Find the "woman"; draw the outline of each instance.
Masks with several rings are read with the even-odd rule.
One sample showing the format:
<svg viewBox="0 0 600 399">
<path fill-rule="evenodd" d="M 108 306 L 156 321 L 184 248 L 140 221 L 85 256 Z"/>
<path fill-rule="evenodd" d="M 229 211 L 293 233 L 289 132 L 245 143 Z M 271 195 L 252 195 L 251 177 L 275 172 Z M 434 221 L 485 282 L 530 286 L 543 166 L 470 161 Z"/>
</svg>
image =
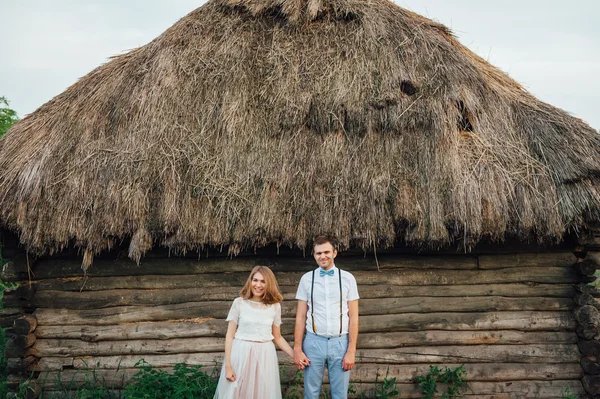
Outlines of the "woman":
<svg viewBox="0 0 600 399">
<path fill-rule="evenodd" d="M 283 299 L 274 275 L 268 267 L 262 266 L 255 266 L 240 293 L 240 297 L 235 299 L 227 316 L 228 326 L 225 344 L 225 358 L 214 399 L 278 399 L 282 398 L 277 357 L 273 342 L 282 350 L 293 359 L 293 350 L 280 333 L 281 311 L 280 303 Z"/>
</svg>

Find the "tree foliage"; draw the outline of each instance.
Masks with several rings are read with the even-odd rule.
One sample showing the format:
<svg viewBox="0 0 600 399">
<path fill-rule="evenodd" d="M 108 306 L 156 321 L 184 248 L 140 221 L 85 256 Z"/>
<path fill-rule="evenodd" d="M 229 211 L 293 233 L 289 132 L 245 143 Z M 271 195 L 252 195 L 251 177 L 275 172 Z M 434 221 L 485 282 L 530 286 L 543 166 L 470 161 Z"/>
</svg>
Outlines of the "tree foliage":
<svg viewBox="0 0 600 399">
<path fill-rule="evenodd" d="M 9 108 L 9 102 L 4 96 L 0 96 L 0 137 L 2 137 L 14 123 L 16 123 L 19 119 L 16 112 L 13 109 Z"/>
</svg>

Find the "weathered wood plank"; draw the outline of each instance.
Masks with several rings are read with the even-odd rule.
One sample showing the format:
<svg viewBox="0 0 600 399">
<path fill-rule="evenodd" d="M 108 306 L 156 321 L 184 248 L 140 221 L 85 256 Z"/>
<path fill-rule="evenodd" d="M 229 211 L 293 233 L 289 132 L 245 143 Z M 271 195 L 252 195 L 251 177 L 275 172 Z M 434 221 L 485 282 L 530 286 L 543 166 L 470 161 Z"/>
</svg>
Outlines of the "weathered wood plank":
<svg viewBox="0 0 600 399">
<path fill-rule="evenodd" d="M 473 382 L 467 385 L 466 393 L 474 395 L 485 394 L 494 394 L 509 393 L 513 397 L 538 398 L 561 397 L 566 387 L 570 387 L 571 394 L 576 395 L 584 395 L 585 393 L 580 380 L 555 380 L 553 381 L 515 381 L 503 383 L 477 382 Z"/>
<path fill-rule="evenodd" d="M 360 348 L 357 352 L 358 361 L 374 363 L 402 364 L 421 363 L 476 362 L 516 362 L 533 363 L 554 362 L 559 363 L 578 362 L 580 357 L 578 347 L 574 344 L 556 344 L 506 345 L 496 344 L 494 345 L 479 345 L 475 351 L 471 345 L 437 346 L 418 346 L 376 349 L 368 349 Z M 27 355 L 42 357 L 113 356 L 127 354 L 145 355 L 154 354 L 217 352 L 224 349 L 224 338 L 203 337 L 201 338 L 185 338 L 166 340 L 138 340 L 116 341 L 86 342 L 78 340 L 40 339 L 27 351 Z"/>
<path fill-rule="evenodd" d="M 554 284 L 516 283 L 514 284 L 457 285 L 432 286 L 431 289 L 424 290 L 421 286 L 400 286 L 389 284 L 365 285 L 359 285 L 359 291 L 362 299 L 389 297 L 464 297 L 466 292 L 470 296 L 497 296 L 520 297 L 550 297 L 573 298 L 577 289 L 571 284 Z M 174 288 L 170 282 L 161 285 L 161 280 L 157 280 L 155 286 L 149 287 L 135 286 L 135 293 L 150 290 L 170 289 L 174 296 L 186 296 L 196 301 L 211 300 L 231 300 L 239 294 L 240 286 L 218 287 Z M 50 294 L 45 293 L 46 288 L 56 288 L 53 293 L 64 291 L 72 291 L 78 294 L 91 291 L 99 291 L 103 288 L 101 284 L 86 285 L 80 278 L 75 286 L 65 287 L 62 280 L 56 281 L 47 280 L 42 283 L 46 285 L 38 284 L 36 296 L 43 295 L 46 299 Z M 297 287 L 297 282 L 292 285 L 279 285 L 286 300 L 294 300 Z M 129 288 L 123 289 L 116 288 L 114 289 L 107 289 L 108 293 L 113 293 L 117 296 L 133 294 L 133 290 Z M 182 287 L 187 283 L 182 282 Z"/>
<path fill-rule="evenodd" d="M 444 285 L 430 286 L 425 289 L 421 286 L 400 286 L 388 284 L 366 285 L 359 285 L 359 291 L 361 298 L 406 297 L 459 297 L 470 296 L 495 296 L 518 297 L 550 297 L 573 298 L 577 290 L 570 284 L 548 284 L 526 283 L 516 283 L 514 284 L 496 284 L 474 285 Z M 294 286 L 294 294 L 296 286 Z"/>
<path fill-rule="evenodd" d="M 310 253 L 306 258 L 296 257 L 265 257 L 211 258 L 194 259 L 178 258 L 145 258 L 139 266 L 134 262 L 128 259 L 97 259 L 87 272 L 88 276 L 125 276 L 148 275 L 172 275 L 241 272 L 248 273 L 256 265 L 267 265 L 275 272 L 296 271 L 305 272 L 317 267 L 315 262 Z M 378 260 L 380 269 L 399 269 L 416 267 L 434 269 L 477 269 L 477 258 L 473 255 L 451 255 L 443 256 L 421 255 L 392 255 L 380 254 Z M 81 268 L 81 259 L 45 259 L 39 261 L 35 267 L 35 275 L 37 279 L 61 278 L 83 276 L 83 272 Z M 364 270 L 377 271 L 377 263 L 373 255 L 365 257 L 361 256 L 340 254 L 338 261 L 340 267 L 346 270 Z"/>
<path fill-rule="evenodd" d="M 231 305 L 231 301 L 212 301 L 210 302 L 192 302 L 153 306 L 122 306 L 98 309 L 47 309 L 39 308 L 35 313 L 39 324 L 45 325 L 70 324 L 113 324 L 144 321 L 153 321 L 207 317 L 218 318 L 226 316 Z M 466 312 L 505 311 L 522 311 L 537 310 L 541 311 L 568 310 L 573 308 L 573 301 L 569 299 L 537 298 L 535 301 L 519 298 L 479 297 L 465 298 L 461 301 L 449 300 L 445 298 L 417 297 L 419 298 L 395 298 L 367 299 L 359 301 L 360 315 L 395 315 L 407 313 Z M 287 317 L 295 317 L 296 302 L 284 301 L 282 305 L 282 316 Z M 93 323 L 88 319 L 97 319 Z M 49 314 L 54 320 L 49 320 Z"/>
<path fill-rule="evenodd" d="M 511 329 L 525 331 L 575 331 L 576 323 L 571 313 L 567 311 L 555 312 L 498 312 L 476 313 L 410 313 L 399 315 L 361 315 L 361 332 L 417 331 L 424 330 L 498 330 Z M 194 315 L 186 317 L 175 309 L 172 313 L 173 317 L 158 309 L 151 309 L 149 313 L 141 314 L 140 308 L 110 308 L 114 314 L 99 315 L 96 311 L 83 311 L 48 309 L 37 309 L 36 314 L 38 321 L 38 329 L 43 326 L 54 325 L 116 325 L 114 324 L 190 319 L 197 316 L 194 311 L 190 311 Z M 294 325 L 294 319 L 284 319 L 284 325 Z"/>
<path fill-rule="evenodd" d="M 40 338 L 45 339 L 49 338 L 78 339 L 89 342 L 136 339 L 160 339 L 225 336 L 227 325 L 224 319 L 197 318 L 193 319 L 161 322 L 141 322 L 133 324 L 109 325 L 41 325 L 36 330 L 36 335 Z M 293 326 L 287 330 L 292 331 Z M 286 326 L 285 322 L 282 327 Z"/>
<path fill-rule="evenodd" d="M 460 298 L 430 297 L 387 298 L 383 296 L 376 299 L 364 299 L 360 301 L 360 311 L 364 314 L 376 314 L 418 312 L 453 311 L 530 310 L 569 310 L 574 308 L 574 301 L 570 298 L 512 298 L 497 296 L 472 296 L 467 288 L 463 293 L 464 297 Z M 10 297 L 4 301 L 12 306 L 29 306 L 33 308 L 97 309 L 119 306 L 136 306 L 167 305 L 200 301 L 199 297 L 204 296 L 197 289 L 171 290 L 122 290 L 79 292 L 45 291 L 38 292 L 32 300 L 23 301 Z M 286 311 L 295 312 L 294 293 L 289 293 L 285 296 L 291 300 L 284 302 Z"/>
<path fill-rule="evenodd" d="M 65 357 L 88 356 L 92 355 L 101 356 L 110 356 L 128 354 L 144 355 L 153 354 L 191 353 L 212 352 L 216 352 L 224 349 L 225 342 L 224 338 L 220 337 L 200 337 L 196 338 L 185 338 L 166 340 L 137 340 L 115 341 L 87 342 L 79 340 L 53 339 L 39 339 L 27 353 L 40 358 L 47 357 Z"/>
<path fill-rule="evenodd" d="M 478 255 L 479 269 L 523 268 L 536 267 L 572 267 L 577 260 L 576 256 L 572 252 L 554 253 L 533 253 L 511 254 Z"/>
<path fill-rule="evenodd" d="M 517 345 L 540 344 L 577 344 L 577 336 L 571 332 L 525 332 L 509 330 L 489 331 L 445 331 L 432 330 L 428 331 L 375 333 L 363 333 L 358 336 L 358 347 L 362 349 L 389 348 L 419 346 L 480 345 L 484 344 L 489 345 L 494 344 L 505 345 L 510 344 Z"/>
<path fill-rule="evenodd" d="M 472 346 L 442 346 L 416 347 L 384 349 L 357 350 L 357 361 L 362 362 L 390 364 L 445 363 L 477 362 L 486 363 L 496 362 L 501 363 L 575 363 L 579 361 L 580 355 L 577 345 L 538 345 L 480 345 L 474 351 Z"/>
<path fill-rule="evenodd" d="M 151 307 L 125 306 L 101 309 L 83 310 L 53 309 L 37 309 L 34 314 L 38 321 L 38 325 L 83 325 L 87 324 L 98 325 L 108 325 L 124 323 L 133 323 L 145 321 L 159 321 L 181 319 L 187 319 L 199 317 L 213 317 L 216 313 L 225 316 L 228 312 L 231 302 L 191 302 L 180 304 Z"/>
<path fill-rule="evenodd" d="M 525 331 L 575 331 L 576 323 L 571 312 L 489 312 L 487 313 L 442 313 L 389 315 L 361 316 L 361 331 L 370 332 L 409 331 L 430 330 L 502 330 L 509 329 Z"/>
<path fill-rule="evenodd" d="M 40 326 L 36 331 L 37 337 L 41 339 L 53 338 L 58 339 L 80 339 L 87 342 L 135 339 L 162 339 L 224 336 L 226 331 L 226 322 L 222 319 L 199 319 L 162 322 L 144 322 L 132 324 L 99 326 L 89 325 L 72 325 Z M 408 346 L 420 343 L 434 345 L 497 343 L 577 343 L 577 337 L 571 332 L 527 332 L 508 330 L 484 331 L 426 331 L 404 332 L 378 333 L 373 334 L 364 332 L 367 327 L 363 324 L 359 338 L 359 345 L 369 345 L 373 347 L 380 345 L 390 345 L 390 341 Z M 288 335 L 293 333 L 293 320 L 287 318 L 282 325 L 283 334 Z"/>
<path fill-rule="evenodd" d="M 576 363 L 547 364 L 527 363 L 449 363 L 441 367 L 456 367 L 463 365 L 466 372 L 464 380 L 469 382 L 474 381 L 497 382 L 501 381 L 530 380 L 548 381 L 559 379 L 579 379 L 584 376 L 580 366 Z M 395 365 L 387 365 L 367 363 L 357 363 L 352 372 L 352 379 L 356 381 L 369 382 L 382 381 L 386 375 L 396 378 L 397 383 L 413 383 L 418 375 L 426 375 L 429 371 L 429 365 L 425 364 Z M 289 371 L 295 372 L 295 368 Z M 288 378 L 293 377 L 292 373 Z"/>
<path fill-rule="evenodd" d="M 512 268 L 504 269 L 481 270 L 407 269 L 387 270 L 385 272 L 359 271 L 352 272 L 359 285 L 399 285 L 403 286 L 452 285 L 503 284 L 525 283 L 534 284 L 574 284 L 582 282 L 584 277 L 579 275 L 573 268 L 555 267 L 530 267 L 517 269 Z M 86 291 L 97 290 L 130 289 L 134 287 L 138 289 L 170 289 L 243 286 L 248 276 L 247 272 L 239 273 L 226 273 L 201 275 L 191 274 L 184 275 L 101 277 L 81 277 L 41 280 L 33 281 L 36 290 Z M 279 284 L 285 286 L 293 286 L 297 285 L 303 273 L 291 272 L 280 272 L 276 274 Z"/>
<path fill-rule="evenodd" d="M 456 367 L 463 364 L 466 372 L 465 381 L 498 381 L 531 380 L 580 379 L 583 375 L 581 367 L 576 363 L 547 364 L 525 363 L 458 363 L 456 364 L 445 364 L 444 367 Z M 395 365 L 385 365 L 373 363 L 358 363 L 352 373 L 352 377 L 354 381 L 371 382 L 380 381 L 387 375 L 396 377 L 399 383 L 411 383 L 417 375 L 425 375 L 429 370 L 429 365 L 423 364 Z M 179 363 L 202 366 L 204 371 L 211 374 L 215 368 L 218 374 L 222 363 L 222 353 L 215 353 L 187 354 L 183 353 L 168 355 L 147 355 L 143 357 L 147 363 L 158 368 L 172 367 Z M 95 356 L 72 358 L 70 362 L 63 363 L 78 369 L 86 369 L 90 368 L 107 370 L 134 368 L 140 360 L 140 356 L 130 355 L 101 357 Z M 286 382 L 292 380 L 297 372 L 290 359 L 279 351 L 278 356 L 282 365 L 282 381 Z M 36 367 L 36 371 L 54 371 L 61 370 L 64 358 L 45 358 Z"/>
</svg>

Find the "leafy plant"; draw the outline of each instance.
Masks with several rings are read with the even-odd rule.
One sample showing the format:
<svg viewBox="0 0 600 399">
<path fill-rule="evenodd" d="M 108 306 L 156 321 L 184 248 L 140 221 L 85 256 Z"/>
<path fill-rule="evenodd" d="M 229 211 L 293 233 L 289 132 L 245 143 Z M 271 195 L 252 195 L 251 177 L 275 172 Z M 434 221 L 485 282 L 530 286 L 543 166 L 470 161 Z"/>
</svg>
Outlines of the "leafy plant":
<svg viewBox="0 0 600 399">
<path fill-rule="evenodd" d="M 132 378 L 130 382 L 125 388 L 122 394 L 122 399 L 161 399 L 165 398 L 180 399 L 213 399 L 217 384 L 214 376 L 210 376 L 200 370 L 201 366 L 189 366 L 183 363 L 175 364 L 172 375 L 164 370 L 158 369 L 151 365 L 142 359 L 135 364 L 140 370 Z"/>
<path fill-rule="evenodd" d="M 459 390 L 466 384 L 463 379 L 466 374 L 466 372 L 463 365 L 457 367 L 440 369 L 438 366 L 430 366 L 428 374 L 421 376 L 417 376 L 416 380 L 423 389 L 423 393 L 425 394 L 425 399 L 433 399 L 435 394 L 438 392 L 438 381 L 448 385 L 446 392 L 442 394 L 442 399 L 455 399 L 464 396 Z"/>
<path fill-rule="evenodd" d="M 303 395 L 301 389 L 303 382 L 303 375 L 300 370 L 296 370 L 296 372 L 293 379 L 288 383 L 283 399 L 302 399 Z M 285 366 L 282 366 L 282 373 L 285 373 Z"/>
<path fill-rule="evenodd" d="M 561 399 L 578 399 L 576 395 L 570 393 L 570 388 L 568 385 L 566 388 L 565 386 L 565 391 L 561 397 Z"/>
<path fill-rule="evenodd" d="M 389 372 L 389 366 L 386 371 L 386 375 L 381 383 L 378 381 L 379 375 L 377 374 L 375 383 L 376 385 L 374 390 L 375 398 L 380 399 L 388 399 L 396 397 L 399 395 L 399 391 L 397 388 L 396 377 L 388 378 Z"/>
<path fill-rule="evenodd" d="M 11 126 L 19 120 L 16 111 L 9 108 L 9 104 L 8 100 L 4 97 L 0 95 L 0 137 L 4 135 L 8 130 Z"/>
</svg>

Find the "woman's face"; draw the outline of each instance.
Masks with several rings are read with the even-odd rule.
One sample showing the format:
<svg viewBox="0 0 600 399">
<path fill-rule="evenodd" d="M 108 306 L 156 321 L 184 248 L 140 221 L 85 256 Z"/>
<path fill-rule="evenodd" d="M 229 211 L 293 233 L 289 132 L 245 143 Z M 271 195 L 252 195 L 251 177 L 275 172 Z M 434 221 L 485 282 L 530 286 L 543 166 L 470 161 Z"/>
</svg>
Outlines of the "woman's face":
<svg viewBox="0 0 600 399">
<path fill-rule="evenodd" d="M 263 276 L 260 272 L 256 272 L 252 278 L 251 282 L 252 294 L 252 299 L 256 300 L 260 300 L 263 298 L 265 290 L 266 284 L 265 280 Z"/>
</svg>

